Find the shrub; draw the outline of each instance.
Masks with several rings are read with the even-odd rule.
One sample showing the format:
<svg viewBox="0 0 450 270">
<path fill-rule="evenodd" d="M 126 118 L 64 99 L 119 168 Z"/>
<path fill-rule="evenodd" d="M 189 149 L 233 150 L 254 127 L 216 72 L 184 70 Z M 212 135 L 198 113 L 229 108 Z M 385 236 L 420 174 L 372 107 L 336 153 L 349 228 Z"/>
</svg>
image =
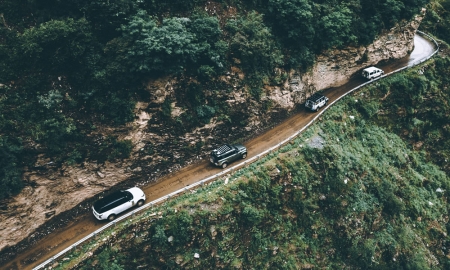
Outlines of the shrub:
<svg viewBox="0 0 450 270">
<path fill-rule="evenodd" d="M 120 141 L 114 136 L 108 136 L 101 142 L 98 153 L 92 153 L 94 159 L 96 159 L 101 162 L 108 160 L 113 161 L 117 159 L 123 159 L 129 157 L 133 148 L 133 144 L 132 144 L 131 140 L 124 140 Z"/>
<path fill-rule="evenodd" d="M 373 117 L 374 116 L 378 113 L 380 105 L 379 102 L 375 101 L 370 101 L 368 102 L 361 102 L 361 109 L 364 114 L 369 118 Z"/>
<path fill-rule="evenodd" d="M 215 109 L 212 107 L 207 105 L 204 105 L 196 107 L 196 112 L 198 119 L 201 122 L 199 123 L 205 124 L 209 123 L 211 118 L 213 117 L 215 113 Z"/>
<path fill-rule="evenodd" d="M 170 224 L 170 231 L 169 229 L 170 234 L 174 237 L 174 242 L 178 245 L 182 245 L 186 244 L 189 240 L 191 236 L 191 229 L 193 221 L 193 217 L 185 210 L 181 210 L 183 211 L 179 211 L 176 215 L 170 217 L 167 222 Z"/>
<path fill-rule="evenodd" d="M 171 115 L 172 111 L 171 100 L 168 98 L 166 98 L 163 103 L 161 109 L 162 118 L 166 120 L 171 120 Z"/>
<path fill-rule="evenodd" d="M 22 177 L 22 170 L 19 158 L 22 153 L 22 147 L 20 143 L 12 141 L 8 137 L 0 136 L 0 200 L 1 200 L 17 193 L 21 190 L 23 186 Z"/>
<path fill-rule="evenodd" d="M 241 16 L 236 19 L 232 19 L 227 22 L 226 29 L 230 33 L 231 37 L 230 49 L 233 57 L 239 59 L 241 68 L 250 76 L 256 74 L 272 74 L 275 67 L 284 63 L 283 62 L 282 55 L 279 46 L 276 42 L 269 28 L 264 24 L 262 15 L 258 14 L 255 12 L 251 12 L 245 16 Z"/>
<path fill-rule="evenodd" d="M 152 242 L 161 247 L 166 247 L 168 242 L 168 238 L 165 233 L 164 227 L 161 225 L 157 225 L 154 229 L 154 233 L 151 238 Z"/>
<path fill-rule="evenodd" d="M 223 48 L 219 42 L 219 38 L 221 34 L 217 18 L 198 15 L 191 20 L 190 18 L 180 18 L 176 17 L 164 18 L 161 24 L 153 17 L 149 16 L 146 12 L 141 10 L 136 15 L 132 17 L 129 23 L 122 25 L 121 29 L 122 33 L 121 39 L 125 41 L 124 46 L 128 46 L 126 55 L 123 55 L 127 60 L 132 71 L 141 74 L 149 74 L 153 72 L 160 74 L 169 74 L 183 71 L 186 67 L 189 71 L 191 66 L 195 68 L 191 72 L 196 70 L 201 65 L 211 65 L 221 68 L 223 65 Z"/>
</svg>

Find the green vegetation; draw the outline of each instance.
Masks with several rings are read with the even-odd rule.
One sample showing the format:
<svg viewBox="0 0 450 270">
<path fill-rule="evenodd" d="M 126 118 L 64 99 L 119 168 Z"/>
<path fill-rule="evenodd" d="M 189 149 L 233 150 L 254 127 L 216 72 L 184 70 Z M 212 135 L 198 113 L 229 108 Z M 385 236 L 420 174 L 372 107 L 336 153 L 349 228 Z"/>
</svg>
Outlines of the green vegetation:
<svg viewBox="0 0 450 270">
<path fill-rule="evenodd" d="M 343 1 L 319 0 L 220 1 L 212 2 L 201 0 L 177 1 L 148 1 L 116 0 L 74 1 L 2 0 L 0 6 L 0 136 L 20 138 L 17 142 L 23 158 L 19 158 L 19 152 L 9 151 L 17 162 L 12 170 L 13 175 L 23 167 L 33 165 L 37 149 L 58 164 L 74 164 L 87 159 L 102 161 L 106 158 L 95 154 L 104 151 L 105 145 L 114 146 L 114 142 L 96 128 L 119 126 L 131 121 L 136 100 L 149 95 L 143 86 L 151 79 L 170 74 L 179 78 L 180 90 L 184 86 L 193 93 L 180 91 L 176 104 L 187 110 L 177 119 L 167 119 L 168 107 L 166 102 L 160 107 L 169 130 L 181 134 L 209 122 L 212 117 L 227 119 L 232 126 L 244 126 L 249 115 L 244 108 L 229 106 L 221 96 L 222 91 L 233 91 L 233 87 L 219 79 L 235 67 L 246 75 L 240 84 L 248 89 L 250 98 L 259 100 L 264 84 L 279 83 L 285 72 L 274 73 L 274 69 L 307 68 L 313 63 L 316 54 L 327 48 L 370 43 L 378 33 L 391 27 L 401 19 L 410 19 L 428 1 L 424 0 Z M 121 154 L 113 154 L 106 159 L 126 157 Z M 0 190 L 17 190 L 18 186 Z M 8 183 L 7 177 L 2 182 Z"/>
<path fill-rule="evenodd" d="M 111 230 L 99 238 L 101 242 L 94 241 L 68 255 L 73 260 L 61 262 L 60 268 L 75 264 L 80 269 L 89 269 L 101 262 L 122 269 L 135 269 L 141 267 L 149 269 L 173 268 L 196 269 L 236 268 L 277 269 L 325 268 L 334 269 L 448 269 L 450 265 L 449 254 L 448 191 L 450 187 L 450 178 L 445 164 L 439 164 L 439 158 L 430 154 L 448 151 L 449 104 L 448 58 L 439 58 L 423 65 L 382 80 L 345 98 L 327 111 L 320 120 L 288 145 L 243 169 L 193 193 L 189 192 L 116 227 L 114 235 Z M 83 257 L 87 249 L 94 252 L 93 257 Z M 425 142 L 419 150 L 416 145 L 418 140 Z"/>
<path fill-rule="evenodd" d="M 428 6 L 427 14 L 426 18 L 421 27 L 427 31 L 427 32 L 436 36 L 448 43 L 450 43 L 450 0 L 432 0 Z"/>
<path fill-rule="evenodd" d="M 450 174 L 449 162 L 450 158 L 450 79 L 445 75 L 450 73 L 450 58 L 439 58 L 423 66 L 414 68 L 406 74 L 401 74 L 385 79 L 375 85 L 370 86 L 364 102 L 358 103 L 358 109 L 366 114 L 369 119 L 381 125 L 386 125 L 388 130 L 399 135 L 417 150 L 424 150 L 427 154 L 427 158 L 444 170 L 448 174 Z M 380 104 L 379 99 L 385 100 Z"/>
<path fill-rule="evenodd" d="M 20 142 L 15 142 L 10 140 L 6 137 L 0 136 L 0 191 L 0 200 L 10 196 L 20 191 L 23 185 L 21 179 L 22 170 L 19 164 L 18 158 L 20 157 L 22 152 L 22 148 Z"/>
</svg>

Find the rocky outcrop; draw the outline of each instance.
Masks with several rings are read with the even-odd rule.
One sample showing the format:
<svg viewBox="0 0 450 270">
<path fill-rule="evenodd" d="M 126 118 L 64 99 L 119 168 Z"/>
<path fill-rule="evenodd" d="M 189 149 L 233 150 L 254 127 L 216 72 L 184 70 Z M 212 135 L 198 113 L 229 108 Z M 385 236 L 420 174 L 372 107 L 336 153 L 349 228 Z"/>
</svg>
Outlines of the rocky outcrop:
<svg viewBox="0 0 450 270">
<path fill-rule="evenodd" d="M 373 43 L 367 46 L 355 47 L 349 47 L 341 50 L 333 49 L 325 51 L 322 55 L 318 56 L 314 65 L 308 72 L 302 74 L 295 70 L 290 71 L 290 78 L 285 83 L 282 88 L 278 87 L 274 87 L 268 95 L 269 98 L 284 108 L 292 108 L 298 103 L 303 103 L 307 97 L 319 90 L 340 86 L 346 83 L 351 76 L 365 67 L 377 64 L 381 61 L 393 59 L 399 59 L 408 55 L 414 49 L 414 36 L 423 18 L 422 16 L 416 16 L 413 21 L 401 23 L 378 37 Z"/>
</svg>

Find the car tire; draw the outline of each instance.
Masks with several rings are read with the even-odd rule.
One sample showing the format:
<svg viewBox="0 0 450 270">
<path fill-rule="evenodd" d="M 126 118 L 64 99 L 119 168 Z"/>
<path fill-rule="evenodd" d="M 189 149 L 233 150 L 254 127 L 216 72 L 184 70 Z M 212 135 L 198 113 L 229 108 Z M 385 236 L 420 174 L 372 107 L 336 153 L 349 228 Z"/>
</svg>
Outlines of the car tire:
<svg viewBox="0 0 450 270">
<path fill-rule="evenodd" d="M 137 207 L 141 207 L 144 203 L 144 200 L 139 200 L 137 203 Z"/>
<path fill-rule="evenodd" d="M 226 163 L 227 162 L 223 163 L 221 167 L 224 169 L 226 168 L 228 164 Z"/>
<path fill-rule="evenodd" d="M 242 155 L 242 159 L 245 159 L 247 157 L 247 153 L 243 153 Z"/>
<path fill-rule="evenodd" d="M 116 216 L 117 215 L 112 214 L 108 216 L 108 221 L 112 221 L 115 220 Z"/>
</svg>

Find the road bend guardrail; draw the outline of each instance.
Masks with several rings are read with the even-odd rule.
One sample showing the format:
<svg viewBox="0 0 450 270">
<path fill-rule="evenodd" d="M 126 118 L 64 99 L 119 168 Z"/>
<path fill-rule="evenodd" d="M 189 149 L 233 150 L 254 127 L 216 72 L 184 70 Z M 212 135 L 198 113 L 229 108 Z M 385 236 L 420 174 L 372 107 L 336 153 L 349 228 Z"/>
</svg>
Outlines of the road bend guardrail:
<svg viewBox="0 0 450 270">
<path fill-rule="evenodd" d="M 378 80 L 408 68 L 410 68 L 426 61 L 433 57 L 439 50 L 439 43 L 432 37 L 424 32 L 417 30 L 418 33 L 432 41 L 436 45 L 436 50 L 430 55 L 426 57 L 409 64 L 406 66 L 383 75 L 377 78 L 362 84 L 350 90 L 329 104 L 322 110 L 308 123 L 305 126 L 285 140 L 259 154 L 252 157 L 218 173 L 198 181 L 195 183 L 173 192 L 158 199 L 152 201 L 119 217 L 115 220 L 107 224 L 88 235 L 78 241 L 34 268 L 32 269 L 42 269 L 47 265 L 55 262 L 55 260 L 72 250 L 84 242 L 95 237 L 105 230 L 118 223 L 133 216 L 137 213 L 145 209 L 150 208 L 161 203 L 186 192 L 197 188 L 215 180 L 222 176 L 226 175 L 235 171 L 273 152 L 300 135 L 301 133 L 311 125 L 331 106 L 349 94 L 361 88 Z"/>
</svg>

